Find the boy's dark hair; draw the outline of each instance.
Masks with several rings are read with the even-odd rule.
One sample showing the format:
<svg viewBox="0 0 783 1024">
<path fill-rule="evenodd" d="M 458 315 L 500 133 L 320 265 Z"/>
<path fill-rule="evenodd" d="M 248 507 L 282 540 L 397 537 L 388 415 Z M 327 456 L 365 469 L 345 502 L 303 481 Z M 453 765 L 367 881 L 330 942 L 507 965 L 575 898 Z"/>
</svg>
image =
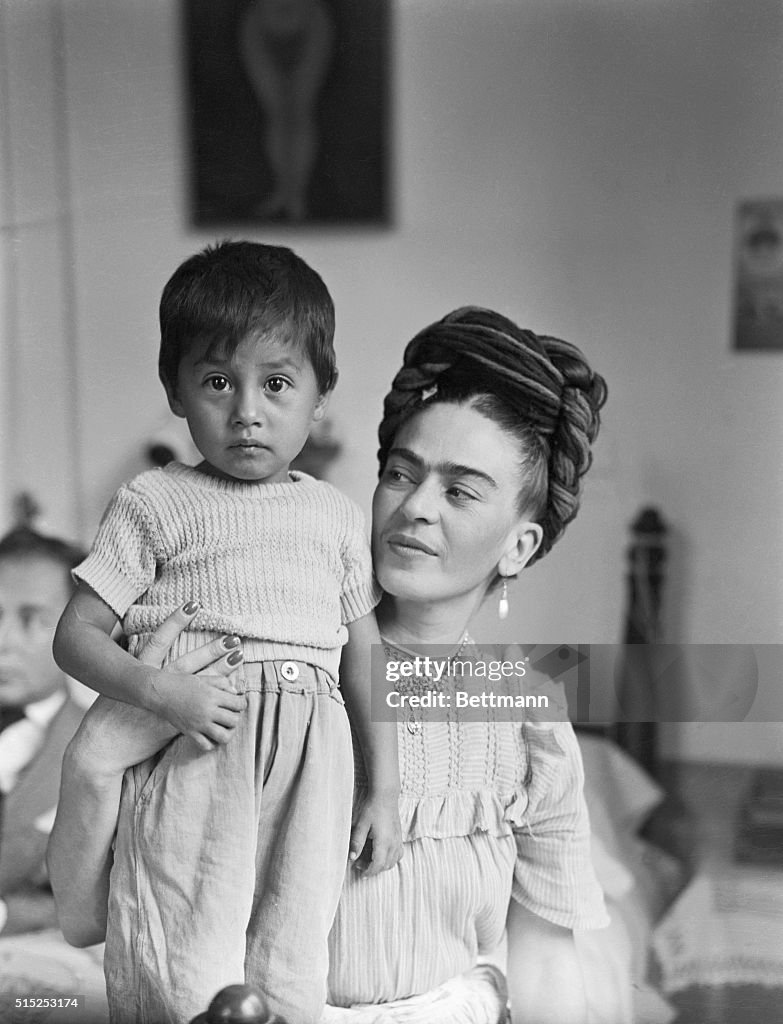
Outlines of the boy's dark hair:
<svg viewBox="0 0 783 1024">
<path fill-rule="evenodd" d="M 56 537 L 46 536 L 26 526 L 13 528 L 0 539 L 0 562 L 4 559 L 45 559 L 61 565 L 69 585 L 74 589 L 75 585 L 70 571 L 85 559 L 85 553 L 80 548 Z"/>
<path fill-rule="evenodd" d="M 311 360 L 321 394 L 329 392 L 336 384 L 337 374 L 333 345 L 334 329 L 334 306 L 330 295 L 320 276 L 289 248 L 245 241 L 225 241 L 206 248 L 181 264 L 164 287 L 159 308 L 161 339 L 159 358 L 159 376 L 166 389 L 176 393 L 178 367 L 182 358 L 194 344 L 207 344 L 207 357 L 218 354 L 230 355 L 247 336 L 283 331 L 290 342 L 301 347 Z"/>
</svg>

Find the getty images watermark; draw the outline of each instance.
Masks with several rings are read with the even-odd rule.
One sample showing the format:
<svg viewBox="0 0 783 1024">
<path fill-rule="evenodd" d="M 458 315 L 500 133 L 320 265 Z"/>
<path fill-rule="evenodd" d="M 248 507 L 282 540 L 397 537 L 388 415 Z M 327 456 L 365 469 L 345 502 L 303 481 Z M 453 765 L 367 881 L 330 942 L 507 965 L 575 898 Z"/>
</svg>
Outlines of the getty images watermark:
<svg viewBox="0 0 783 1024">
<path fill-rule="evenodd" d="M 504 645 L 483 645 L 477 642 L 457 651 L 451 646 L 427 645 L 412 653 L 384 645 L 375 645 L 372 654 L 372 713 L 374 720 L 419 722 L 464 720 L 559 721 L 569 718 L 575 723 L 752 721 L 783 722 L 783 644 L 760 644 Z"/>
</svg>

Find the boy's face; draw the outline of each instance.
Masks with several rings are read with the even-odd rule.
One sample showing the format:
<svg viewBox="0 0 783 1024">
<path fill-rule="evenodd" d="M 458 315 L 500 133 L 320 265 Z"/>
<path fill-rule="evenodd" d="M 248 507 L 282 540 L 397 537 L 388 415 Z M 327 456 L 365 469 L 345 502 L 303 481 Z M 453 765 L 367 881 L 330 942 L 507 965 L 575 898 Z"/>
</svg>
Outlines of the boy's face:
<svg viewBox="0 0 783 1024">
<path fill-rule="evenodd" d="M 287 481 L 290 464 L 303 448 L 313 423 L 324 416 L 328 395 L 320 395 L 316 377 L 308 356 L 295 345 L 269 336 L 245 338 L 230 356 L 218 353 L 206 359 L 207 345 L 196 346 L 180 361 L 176 389 L 167 388 L 170 407 L 175 414 L 186 419 L 194 442 L 204 458 L 202 469 L 222 478 L 273 483 Z"/>
</svg>

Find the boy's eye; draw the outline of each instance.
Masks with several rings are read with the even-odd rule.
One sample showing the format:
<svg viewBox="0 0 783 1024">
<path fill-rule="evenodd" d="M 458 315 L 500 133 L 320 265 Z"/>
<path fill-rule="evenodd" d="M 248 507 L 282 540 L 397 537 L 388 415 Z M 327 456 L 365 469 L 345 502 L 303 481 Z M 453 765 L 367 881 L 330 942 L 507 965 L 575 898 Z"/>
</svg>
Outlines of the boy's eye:
<svg viewBox="0 0 783 1024">
<path fill-rule="evenodd" d="M 280 394 L 287 390 L 291 386 L 289 381 L 282 377 L 276 376 L 268 379 L 266 383 L 266 387 L 272 394 Z"/>
<path fill-rule="evenodd" d="M 212 390 L 218 392 L 224 392 L 230 389 L 231 384 L 227 377 L 220 375 L 211 375 L 204 383 Z"/>
<path fill-rule="evenodd" d="M 40 609 L 36 608 L 23 607 L 20 611 L 19 616 L 22 625 L 25 630 L 29 631 L 34 628 L 46 626 L 45 616 Z"/>
<path fill-rule="evenodd" d="M 25 605 L 18 608 L 18 619 L 22 630 L 32 638 L 54 627 L 58 617 L 47 608 L 36 605 L 30 606 Z"/>
</svg>

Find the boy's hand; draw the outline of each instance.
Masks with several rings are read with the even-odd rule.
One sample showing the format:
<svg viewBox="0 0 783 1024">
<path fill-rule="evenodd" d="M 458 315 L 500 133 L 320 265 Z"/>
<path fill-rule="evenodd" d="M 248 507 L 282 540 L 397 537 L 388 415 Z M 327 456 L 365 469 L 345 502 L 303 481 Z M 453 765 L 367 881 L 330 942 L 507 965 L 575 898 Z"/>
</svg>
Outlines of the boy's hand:
<svg viewBox="0 0 783 1024">
<path fill-rule="evenodd" d="M 155 676 L 153 686 L 157 704 L 156 713 L 167 720 L 180 732 L 189 734 L 203 750 L 212 750 L 216 744 L 227 743 L 247 704 L 246 697 L 236 693 L 230 681 L 243 660 L 240 637 L 225 636 L 179 658 Z M 139 662 L 160 668 L 176 639 L 188 625 L 198 610 L 197 603 L 188 602 L 169 617 L 154 633 L 138 656 Z"/>
<path fill-rule="evenodd" d="M 370 793 L 364 801 L 356 816 L 352 829 L 349 859 L 368 877 L 389 869 L 399 862 L 403 855 L 403 848 L 399 818 L 398 793 L 385 795 Z"/>
<path fill-rule="evenodd" d="M 186 675 L 168 670 L 160 673 L 155 681 L 154 688 L 159 702 L 160 714 L 180 732 L 191 736 L 202 750 L 211 750 L 216 745 L 228 742 L 246 705 L 246 698 L 236 693 L 228 680 L 215 676 Z"/>
</svg>

